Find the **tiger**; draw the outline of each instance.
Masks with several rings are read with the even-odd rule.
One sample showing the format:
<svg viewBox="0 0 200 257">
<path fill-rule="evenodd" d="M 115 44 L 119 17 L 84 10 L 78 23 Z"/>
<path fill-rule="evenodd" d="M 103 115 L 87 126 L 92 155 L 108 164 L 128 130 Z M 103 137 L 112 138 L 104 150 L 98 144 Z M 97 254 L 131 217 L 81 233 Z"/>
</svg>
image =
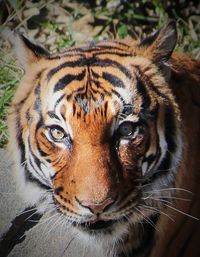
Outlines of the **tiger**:
<svg viewBox="0 0 200 257">
<path fill-rule="evenodd" d="M 13 175 L 18 184 L 18 189 L 27 206 L 37 206 L 39 213 L 44 214 L 51 205 L 53 216 L 54 212 L 60 215 L 65 223 L 69 225 L 69 229 L 76 232 L 84 244 L 90 244 L 94 251 L 93 257 L 195 257 L 200 256 L 198 244 L 200 233 L 199 219 L 200 215 L 200 157 L 200 62 L 185 54 L 174 51 L 177 41 L 176 21 L 169 21 L 157 31 L 141 40 L 119 39 L 93 41 L 70 47 L 63 52 L 51 53 L 43 47 L 34 43 L 18 32 L 14 37 L 14 46 L 17 57 L 25 72 L 11 105 L 8 120 L 10 140 L 9 147 L 14 166 Z M 101 247 L 101 254 L 96 251 Z"/>
</svg>

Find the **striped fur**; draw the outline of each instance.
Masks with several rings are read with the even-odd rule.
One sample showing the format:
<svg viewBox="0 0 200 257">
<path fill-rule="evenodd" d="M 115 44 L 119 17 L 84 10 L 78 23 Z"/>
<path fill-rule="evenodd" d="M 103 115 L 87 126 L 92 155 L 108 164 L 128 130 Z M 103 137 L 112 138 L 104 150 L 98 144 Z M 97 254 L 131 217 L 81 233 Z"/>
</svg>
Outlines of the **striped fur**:
<svg viewBox="0 0 200 257">
<path fill-rule="evenodd" d="M 167 204 L 171 206 L 172 199 L 178 195 L 177 190 L 168 190 L 176 187 L 183 156 L 183 143 L 181 113 L 170 84 L 170 75 L 173 71 L 173 58 L 169 60 L 176 42 L 176 32 L 174 23 L 170 22 L 157 33 L 141 42 L 123 41 L 99 41 L 68 49 L 63 53 L 51 55 L 45 50 L 31 43 L 24 37 L 18 35 L 17 40 L 18 57 L 25 69 L 25 74 L 12 103 L 9 119 L 10 143 L 14 156 L 16 177 L 19 182 L 20 190 L 28 205 L 37 205 L 41 212 L 45 212 L 48 206 L 53 203 L 52 212 L 60 212 L 64 220 L 73 227 L 84 241 L 92 241 L 93 246 L 100 244 L 102 249 L 102 256 L 150 256 L 156 231 L 153 226 L 160 228 L 158 224 L 162 224 L 162 218 L 165 214 Z M 64 138 L 59 141 L 52 137 L 52 130 L 58 130 L 64 133 Z M 131 129 L 131 135 L 123 135 L 127 130 Z M 95 212 L 105 202 L 105 208 Z M 96 227 L 102 225 L 102 230 Z"/>
</svg>

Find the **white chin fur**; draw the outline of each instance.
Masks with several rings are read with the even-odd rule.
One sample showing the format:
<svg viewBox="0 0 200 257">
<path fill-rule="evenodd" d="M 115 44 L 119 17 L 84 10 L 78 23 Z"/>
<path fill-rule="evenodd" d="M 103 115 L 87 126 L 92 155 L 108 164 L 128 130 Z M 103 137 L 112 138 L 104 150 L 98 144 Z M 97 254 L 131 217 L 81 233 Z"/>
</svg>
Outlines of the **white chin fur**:
<svg viewBox="0 0 200 257">
<path fill-rule="evenodd" d="M 115 224 L 112 228 L 112 232 L 110 233 L 102 233 L 100 232 L 96 234 L 88 233 L 78 229 L 79 228 L 74 228 L 75 233 L 76 233 L 79 240 L 83 246 L 94 252 L 95 250 L 95 257 L 103 257 L 101 256 L 108 257 L 112 257 L 116 256 L 116 254 L 119 248 L 122 249 L 122 243 L 125 236 L 129 233 L 128 228 L 128 226 L 124 225 L 120 224 Z"/>
</svg>

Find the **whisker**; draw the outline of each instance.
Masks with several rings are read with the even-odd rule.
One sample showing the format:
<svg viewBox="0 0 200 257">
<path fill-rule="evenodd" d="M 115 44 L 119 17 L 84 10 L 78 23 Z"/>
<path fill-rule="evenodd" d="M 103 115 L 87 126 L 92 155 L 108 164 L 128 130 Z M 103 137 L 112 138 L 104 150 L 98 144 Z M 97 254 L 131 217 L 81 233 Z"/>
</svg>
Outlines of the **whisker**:
<svg viewBox="0 0 200 257">
<path fill-rule="evenodd" d="M 56 214 L 50 217 L 51 218 L 47 220 L 43 223 L 47 223 L 46 224 L 44 231 L 44 234 L 42 235 L 45 235 L 45 240 L 47 240 L 50 235 L 50 233 L 54 228 L 55 230 L 55 223 L 56 225 L 57 221 L 60 217 L 60 214 L 58 213 L 56 213 Z M 55 216 L 56 217 L 59 216 L 57 220 L 56 218 L 56 222 L 55 220 Z M 50 227 L 50 229 L 48 232 L 48 228 Z"/>
<path fill-rule="evenodd" d="M 39 224 L 41 224 L 41 225 L 52 219 L 56 216 L 60 214 L 58 213 L 56 213 L 50 216 L 51 217 L 44 218 L 41 220 Z M 48 215 L 54 210 L 51 209 L 49 210 L 44 214 Z"/>
<path fill-rule="evenodd" d="M 59 216 L 51 228 L 48 232 L 48 235 L 50 235 L 50 232 L 54 229 L 56 228 L 56 223 L 57 225 L 60 221 L 61 218 L 62 220 L 62 215 L 61 217 L 60 213 L 57 213 L 54 217 L 58 215 L 59 215 Z"/>
<path fill-rule="evenodd" d="M 26 213 L 30 212 L 34 210 L 37 210 L 39 208 L 35 207 L 33 208 L 31 208 L 27 210 L 26 208 L 23 212 L 22 212 L 18 215 L 22 215 Z"/>
<path fill-rule="evenodd" d="M 158 199 L 152 199 L 155 200 L 160 201 L 163 205 L 167 207 L 180 213 L 186 216 L 194 219 L 199 221 L 200 219 L 187 213 L 176 208 L 166 203 L 171 203 L 169 202 L 164 200 Z"/>
<path fill-rule="evenodd" d="M 77 235 L 76 233 L 74 237 L 72 237 L 72 238 L 68 243 L 61 256 L 61 257 L 65 256 L 64 255 L 68 249 L 70 245 L 76 237 Z"/>
<path fill-rule="evenodd" d="M 155 211 L 164 215 L 174 222 L 176 221 L 173 219 L 173 218 L 162 211 L 158 209 L 151 206 L 146 206 L 148 205 L 139 204 L 143 207 L 151 210 L 155 210 Z"/>
<path fill-rule="evenodd" d="M 155 189 L 152 191 L 146 191 L 143 193 L 152 193 L 156 192 L 171 191 L 181 191 L 191 194 L 192 194 L 194 193 L 186 189 L 182 188 L 178 188 L 174 187 L 175 188 L 169 188 Z"/>
<path fill-rule="evenodd" d="M 190 202 L 188 201 L 192 201 L 192 199 L 185 198 L 172 196 L 166 195 L 168 196 L 158 194 L 150 193 L 151 194 L 145 197 L 142 197 L 142 200 L 153 199 L 155 197 L 157 199 L 164 199 L 162 200 L 166 199 L 179 200 L 186 201 Z"/>
<path fill-rule="evenodd" d="M 32 214 L 27 217 L 24 221 L 28 221 L 27 220 L 31 221 L 30 218 L 35 215 L 37 211 L 34 211 Z M 36 221 L 34 222 L 36 222 L 40 221 L 38 220 Z"/>
<path fill-rule="evenodd" d="M 168 199 L 177 200 L 188 201 L 189 202 L 193 200 L 191 199 L 183 198 L 179 197 L 169 196 L 161 196 L 163 195 L 159 196 L 161 195 L 157 196 L 156 194 L 156 198 L 159 199 Z M 150 198 L 153 199 L 153 197 Z"/>
<path fill-rule="evenodd" d="M 136 207 L 134 207 L 136 210 L 137 211 L 141 214 L 145 221 L 149 224 L 156 230 L 158 231 L 156 227 L 155 226 L 155 225 L 150 218 L 146 217 L 142 212 L 141 210 L 140 210 Z"/>
</svg>

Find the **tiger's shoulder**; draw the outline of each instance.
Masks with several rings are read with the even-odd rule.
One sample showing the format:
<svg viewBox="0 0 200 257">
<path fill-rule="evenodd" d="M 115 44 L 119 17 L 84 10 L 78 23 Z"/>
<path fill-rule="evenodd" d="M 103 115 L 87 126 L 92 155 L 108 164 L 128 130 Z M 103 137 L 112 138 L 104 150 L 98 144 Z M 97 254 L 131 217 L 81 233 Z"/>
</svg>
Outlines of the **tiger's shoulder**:
<svg viewBox="0 0 200 257">
<path fill-rule="evenodd" d="M 186 54 L 182 53 L 174 52 L 169 62 L 170 68 L 170 78 L 169 85 L 175 97 L 176 103 L 179 107 L 181 118 L 181 128 L 183 133 L 184 145 L 184 152 L 174 186 L 174 187 L 181 188 L 186 191 L 181 195 L 185 200 L 177 199 L 176 204 L 173 206 L 174 210 L 167 210 L 168 215 L 172 215 L 174 226 L 171 226 L 168 218 L 163 214 L 158 227 L 162 228 L 155 246 L 151 254 L 151 257 L 167 256 L 196 257 L 200 255 L 195 244 L 199 239 L 200 229 L 199 221 L 200 209 L 199 201 L 200 191 L 199 185 L 200 181 L 200 160 L 199 156 L 200 150 L 200 73 L 200 61 L 197 60 Z M 181 211 L 178 213 L 173 212 L 177 209 Z"/>
</svg>

